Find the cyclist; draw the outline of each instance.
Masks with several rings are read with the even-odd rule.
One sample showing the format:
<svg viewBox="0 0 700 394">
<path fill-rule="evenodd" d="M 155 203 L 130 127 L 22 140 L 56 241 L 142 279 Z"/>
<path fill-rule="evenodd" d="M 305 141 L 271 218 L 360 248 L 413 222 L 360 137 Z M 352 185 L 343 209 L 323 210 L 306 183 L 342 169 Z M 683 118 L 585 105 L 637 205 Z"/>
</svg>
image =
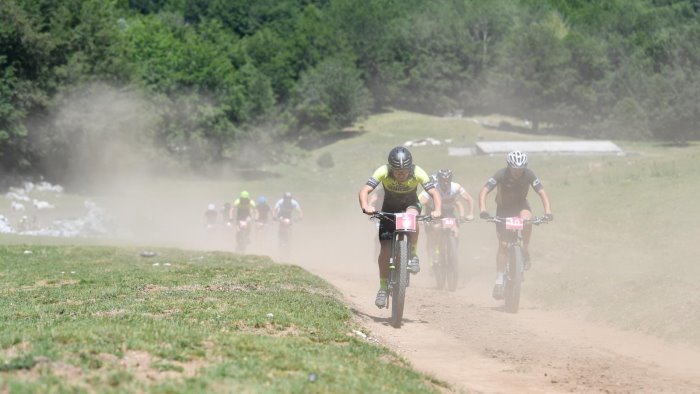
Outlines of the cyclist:
<svg viewBox="0 0 700 394">
<path fill-rule="evenodd" d="M 268 203 L 265 196 L 262 195 L 257 198 L 256 210 L 257 208 L 256 231 L 256 235 L 258 242 L 263 242 L 265 237 L 265 229 L 271 215 L 272 209 Z"/>
<path fill-rule="evenodd" d="M 442 217 L 455 218 L 462 218 L 463 220 L 470 221 L 474 219 L 473 213 L 474 201 L 472 197 L 459 183 L 453 182 L 453 174 L 452 170 L 446 169 L 441 169 L 433 176 L 437 185 L 437 189 L 440 194 L 442 203 Z M 435 226 L 431 225 L 427 227 L 427 249 L 431 255 L 435 252 L 437 239 L 436 239 L 439 222 Z M 419 200 L 423 206 L 423 210 L 431 209 L 433 204 L 429 194 L 424 190 L 419 197 Z M 469 206 L 469 214 L 465 216 L 464 207 L 459 200 L 465 200 Z M 457 237 L 459 232 L 456 232 Z"/>
<path fill-rule="evenodd" d="M 507 166 L 494 174 L 480 191 L 479 198 L 480 217 L 485 220 L 491 216 L 486 210 L 486 197 L 493 189 L 497 187 L 496 204 L 496 216 L 503 217 L 511 217 L 518 216 L 524 219 L 532 218 L 532 211 L 526 197 L 531 186 L 538 194 L 543 204 L 545 220 L 553 220 L 549 199 L 540 180 L 531 169 L 527 168 L 528 160 L 526 153 L 516 150 L 507 154 L 506 160 Z M 504 234 L 505 228 L 504 223 L 497 223 L 496 227 L 499 244 L 497 255 L 497 276 L 493 291 L 493 298 L 498 299 L 503 299 L 504 283 L 504 274 L 507 255 L 506 245 L 500 241 Z M 524 267 L 527 271 L 530 267 L 529 244 L 532 231 L 532 225 L 526 225 L 523 230 L 523 247 Z"/>
<path fill-rule="evenodd" d="M 258 213 L 257 222 L 265 225 L 269 220 L 271 212 L 271 208 L 267 202 L 266 197 L 262 195 L 258 197 L 257 202 L 256 208 Z"/>
<path fill-rule="evenodd" d="M 295 211 L 298 216 L 298 220 L 303 220 L 303 212 L 300 205 L 297 200 L 294 199 L 291 192 L 285 192 L 282 197 L 282 198 L 277 201 L 273 209 L 273 218 L 281 221 L 286 219 L 291 220 Z"/>
<path fill-rule="evenodd" d="M 250 193 L 244 189 L 232 205 L 229 215 L 229 220 L 232 221 L 240 227 L 240 223 L 243 222 L 249 223 L 257 217 L 256 205 L 254 201 L 250 199 Z"/>
<path fill-rule="evenodd" d="M 209 203 L 206 210 L 204 213 L 204 217 L 207 229 L 208 228 L 212 228 L 216 225 L 218 214 L 215 204 L 211 203 Z"/>
<path fill-rule="evenodd" d="M 417 194 L 417 188 L 419 184 L 430 194 L 434 201 L 434 209 L 431 215 L 438 218 L 441 214 L 441 197 L 434 184 L 424 170 L 418 166 L 414 165 L 410 151 L 404 147 L 398 146 L 390 151 L 387 164 L 378 167 L 359 192 L 359 201 L 362 212 L 368 215 L 372 215 L 377 212 L 368 203 L 368 195 L 379 185 L 383 186 L 385 195 L 381 210 L 389 213 L 410 212 L 417 215 L 421 209 Z M 380 287 L 375 300 L 375 305 L 380 308 L 386 306 L 389 270 L 388 264 L 390 259 L 392 236 L 394 228 L 393 223 L 387 220 L 381 220 L 378 234 L 381 246 L 378 261 L 380 281 Z M 409 270 L 414 274 L 420 271 L 419 261 L 415 251 L 418 235 L 416 231 L 411 238 L 413 257 L 409 263 Z"/>
</svg>

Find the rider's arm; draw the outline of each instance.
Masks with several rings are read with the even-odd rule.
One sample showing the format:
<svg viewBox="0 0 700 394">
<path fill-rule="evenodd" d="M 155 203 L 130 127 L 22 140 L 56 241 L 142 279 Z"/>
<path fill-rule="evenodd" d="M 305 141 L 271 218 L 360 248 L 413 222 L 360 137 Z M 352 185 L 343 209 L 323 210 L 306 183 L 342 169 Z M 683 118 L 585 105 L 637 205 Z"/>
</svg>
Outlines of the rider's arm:
<svg viewBox="0 0 700 394">
<path fill-rule="evenodd" d="M 359 192 L 359 197 L 358 195 L 360 207 L 364 213 L 368 214 L 372 214 L 372 208 L 369 207 L 368 198 L 369 194 L 374 188 L 366 184 L 362 186 Z"/>
<path fill-rule="evenodd" d="M 479 194 L 479 208 L 480 212 L 482 212 L 486 211 L 486 197 L 490 192 L 492 189 L 491 190 L 488 186 L 484 186 L 481 190 Z"/>
<path fill-rule="evenodd" d="M 431 216 L 435 217 L 439 217 L 442 215 L 441 210 L 442 203 L 441 196 L 437 189 L 433 187 L 428 190 L 428 192 L 432 198 L 433 200 L 434 209 L 432 213 L 431 212 Z"/>
<path fill-rule="evenodd" d="M 545 191 L 543 187 L 537 191 L 537 192 L 542 202 L 545 214 L 551 214 L 551 209 L 549 200 L 548 196 Z"/>
<path fill-rule="evenodd" d="M 420 202 L 422 206 L 422 210 L 421 214 L 425 214 L 427 212 L 429 199 L 430 199 L 430 194 L 424 190 L 420 193 L 419 198 L 419 202 Z"/>
<path fill-rule="evenodd" d="M 474 206 L 474 201 L 470 194 L 465 190 L 463 188 L 463 192 L 461 193 L 461 197 L 465 200 L 466 200 L 469 206 L 469 215 L 468 219 L 473 218 Z M 461 211 L 461 216 L 464 216 L 464 210 L 462 206 Z"/>
</svg>

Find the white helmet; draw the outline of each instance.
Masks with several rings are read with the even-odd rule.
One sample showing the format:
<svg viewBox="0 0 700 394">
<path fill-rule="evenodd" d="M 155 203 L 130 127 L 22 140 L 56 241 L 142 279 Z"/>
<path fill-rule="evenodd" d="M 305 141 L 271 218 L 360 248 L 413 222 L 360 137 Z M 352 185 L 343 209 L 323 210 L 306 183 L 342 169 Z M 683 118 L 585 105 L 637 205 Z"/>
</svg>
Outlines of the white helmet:
<svg viewBox="0 0 700 394">
<path fill-rule="evenodd" d="M 207 209 L 211 211 L 215 210 L 216 208 L 215 204 L 210 203 L 210 205 L 209 203 Z"/>
<path fill-rule="evenodd" d="M 517 150 L 510 152 L 507 156 L 507 163 L 509 167 L 514 168 L 523 168 L 527 167 L 528 162 L 528 158 L 526 153 Z"/>
</svg>

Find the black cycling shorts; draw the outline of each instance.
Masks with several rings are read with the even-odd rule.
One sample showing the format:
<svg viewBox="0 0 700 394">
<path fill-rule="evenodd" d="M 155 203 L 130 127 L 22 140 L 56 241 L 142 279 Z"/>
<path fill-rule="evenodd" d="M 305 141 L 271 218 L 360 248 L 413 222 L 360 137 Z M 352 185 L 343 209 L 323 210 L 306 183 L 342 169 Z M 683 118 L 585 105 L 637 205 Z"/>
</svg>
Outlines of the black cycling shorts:
<svg viewBox="0 0 700 394">
<path fill-rule="evenodd" d="M 523 200 L 517 204 L 501 205 L 497 206 L 496 216 L 505 218 L 508 217 L 515 217 L 520 216 L 520 212 L 524 210 L 532 211 L 530 206 L 527 200 Z M 496 228 L 497 234 L 499 241 L 500 241 L 505 231 L 505 222 L 496 223 Z"/>
<path fill-rule="evenodd" d="M 384 241 L 391 240 L 393 233 L 395 229 L 395 224 L 392 220 L 386 219 L 381 219 L 378 232 L 378 236 L 380 241 Z M 420 213 L 423 206 L 417 201 L 414 203 L 410 203 L 404 206 L 403 204 L 397 205 L 387 205 L 386 202 L 382 208 L 382 211 L 392 213 L 398 213 L 405 212 L 408 208 L 413 207 Z"/>
</svg>

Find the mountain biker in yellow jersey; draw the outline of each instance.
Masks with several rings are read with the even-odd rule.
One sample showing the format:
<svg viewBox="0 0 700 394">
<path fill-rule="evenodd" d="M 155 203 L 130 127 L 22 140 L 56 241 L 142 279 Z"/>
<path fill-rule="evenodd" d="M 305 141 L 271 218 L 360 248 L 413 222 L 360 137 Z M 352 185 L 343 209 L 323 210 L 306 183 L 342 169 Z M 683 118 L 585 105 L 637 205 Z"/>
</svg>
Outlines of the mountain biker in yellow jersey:
<svg viewBox="0 0 700 394">
<path fill-rule="evenodd" d="M 469 221 L 473 220 L 474 202 L 472 197 L 459 183 L 453 182 L 453 172 L 448 169 L 441 169 L 434 175 L 437 185 L 437 189 L 441 196 L 442 204 L 442 217 L 462 219 Z M 436 225 L 429 224 L 426 228 L 427 248 L 430 257 L 432 258 L 435 251 L 435 246 L 437 232 L 439 225 L 439 221 Z M 432 209 L 432 201 L 429 194 L 424 190 L 419 197 L 419 201 L 423 206 L 423 210 Z M 459 199 L 466 201 L 469 206 L 469 214 L 465 216 L 464 208 Z"/>
<path fill-rule="evenodd" d="M 484 220 L 491 216 L 486 210 L 486 197 L 493 189 L 497 187 L 496 204 L 496 217 L 514 217 L 518 216 L 524 219 L 532 219 L 532 212 L 526 197 L 531 186 L 538 194 L 543 204 L 545 220 L 553 220 L 549 199 L 539 178 L 527 167 L 528 159 L 526 153 L 516 150 L 507 154 L 507 166 L 494 174 L 480 191 L 479 197 L 480 217 Z M 501 241 L 505 228 L 505 223 L 497 223 L 496 227 L 499 244 L 497 255 L 497 277 L 492 296 L 497 299 L 503 299 L 504 283 L 504 274 L 507 255 L 506 245 Z M 523 247 L 524 267 L 527 271 L 530 267 L 529 244 L 532 231 L 532 225 L 526 225 L 523 230 Z"/>
<path fill-rule="evenodd" d="M 255 202 L 250 197 L 250 193 L 244 190 L 240 192 L 239 198 L 236 199 L 232 205 L 229 214 L 229 220 L 233 222 L 237 225 L 241 222 L 248 222 L 248 223 L 257 218 L 257 214 Z"/>
<path fill-rule="evenodd" d="M 418 215 L 421 207 L 417 195 L 417 188 L 420 184 L 430 195 L 434 201 L 434 209 L 430 216 L 437 217 L 441 216 L 441 198 L 433 183 L 426 172 L 421 168 L 413 164 L 412 156 L 409 150 L 401 146 L 391 149 L 388 158 L 388 163 L 377 168 L 359 192 L 359 203 L 363 213 L 370 215 L 376 213 L 375 208 L 370 206 L 368 202 L 368 196 L 380 183 L 385 190 L 385 195 L 381 210 L 390 213 L 408 212 Z M 386 305 L 392 236 L 395 224 L 382 218 L 378 234 L 381 246 L 378 258 L 380 286 L 375 303 L 380 309 Z M 409 263 L 409 270 L 414 274 L 420 271 L 419 261 L 415 251 L 418 235 L 417 231 L 411 238 L 412 247 L 414 251 L 412 259 Z"/>
</svg>

